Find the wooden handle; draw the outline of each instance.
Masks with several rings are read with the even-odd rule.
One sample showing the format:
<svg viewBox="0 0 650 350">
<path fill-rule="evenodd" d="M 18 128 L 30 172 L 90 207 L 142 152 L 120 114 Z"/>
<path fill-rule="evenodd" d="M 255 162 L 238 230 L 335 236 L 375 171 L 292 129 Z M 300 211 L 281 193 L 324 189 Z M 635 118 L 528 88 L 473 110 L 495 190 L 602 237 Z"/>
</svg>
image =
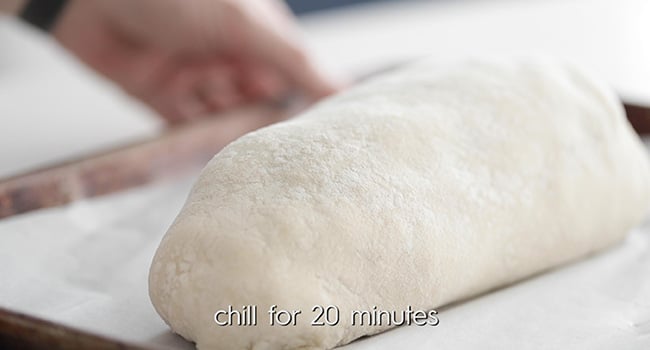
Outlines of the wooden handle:
<svg viewBox="0 0 650 350">
<path fill-rule="evenodd" d="M 198 121 L 171 129 L 163 135 L 151 140 L 106 153 L 25 174 L 0 182 L 0 218 L 11 216 L 37 209 L 63 205 L 79 199 L 106 194 L 144 184 L 154 180 L 173 177 L 204 165 L 211 157 L 227 144 L 247 132 L 283 119 L 288 115 L 289 110 L 271 106 L 248 106 L 216 117 Z"/>
<path fill-rule="evenodd" d="M 624 105 L 627 116 L 630 122 L 639 135 L 650 135 L 650 107 L 645 107 L 626 103 Z"/>
<path fill-rule="evenodd" d="M 0 349 L 8 349 L 35 350 L 39 349 L 48 350 L 83 350 L 87 349 L 106 350 L 146 350 L 143 347 L 96 335 L 26 315 L 0 308 Z"/>
</svg>

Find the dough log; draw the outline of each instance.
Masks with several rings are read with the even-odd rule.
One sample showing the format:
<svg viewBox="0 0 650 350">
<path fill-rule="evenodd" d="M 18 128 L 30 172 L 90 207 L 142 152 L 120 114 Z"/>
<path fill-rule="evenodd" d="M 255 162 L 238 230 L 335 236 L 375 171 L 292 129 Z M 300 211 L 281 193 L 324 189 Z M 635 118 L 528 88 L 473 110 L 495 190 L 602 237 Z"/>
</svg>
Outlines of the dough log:
<svg viewBox="0 0 650 350">
<path fill-rule="evenodd" d="M 647 154 L 626 120 L 620 101 L 600 83 L 572 66 L 536 60 L 515 60 L 506 62 L 470 61 L 448 67 L 422 63 L 382 76 L 328 99 L 296 118 L 245 135 L 223 149 L 205 167 L 182 210 L 160 244 L 151 267 L 149 281 L 151 299 L 158 313 L 178 334 L 197 343 L 199 349 L 260 349 L 331 348 L 388 329 L 391 325 L 352 325 L 351 313 L 356 310 L 428 310 L 502 286 L 611 246 L 642 220 L 650 207 L 650 174 Z M 247 305 L 257 305 L 257 326 L 218 326 L 214 314 L 229 307 L 240 310 Z M 270 326 L 268 310 L 274 305 L 280 310 L 300 310 L 295 326 Z M 336 306 L 340 318 L 334 326 L 313 326 L 315 305 Z"/>
</svg>

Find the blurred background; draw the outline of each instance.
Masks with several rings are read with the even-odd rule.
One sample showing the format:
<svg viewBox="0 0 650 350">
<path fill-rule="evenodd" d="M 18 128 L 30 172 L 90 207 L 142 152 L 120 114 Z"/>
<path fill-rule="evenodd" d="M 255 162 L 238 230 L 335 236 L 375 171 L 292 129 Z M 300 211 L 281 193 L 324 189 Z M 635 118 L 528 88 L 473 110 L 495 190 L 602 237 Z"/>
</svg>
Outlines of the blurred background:
<svg viewBox="0 0 650 350">
<path fill-rule="evenodd" d="M 390 65 L 427 56 L 435 60 L 454 60 L 469 56 L 525 54 L 538 54 L 556 56 L 572 61 L 605 78 L 625 100 L 650 105 L 650 0 L 391 0 L 329 0 L 311 1 L 289 0 L 289 5 L 298 14 L 305 41 L 314 56 L 336 75 L 349 78 L 377 70 Z M 164 124 L 146 107 L 128 97 L 115 86 L 80 64 L 46 35 L 12 18 L 0 16 L 0 167 L 0 178 L 12 175 L 37 167 L 111 148 L 157 134 Z"/>
</svg>

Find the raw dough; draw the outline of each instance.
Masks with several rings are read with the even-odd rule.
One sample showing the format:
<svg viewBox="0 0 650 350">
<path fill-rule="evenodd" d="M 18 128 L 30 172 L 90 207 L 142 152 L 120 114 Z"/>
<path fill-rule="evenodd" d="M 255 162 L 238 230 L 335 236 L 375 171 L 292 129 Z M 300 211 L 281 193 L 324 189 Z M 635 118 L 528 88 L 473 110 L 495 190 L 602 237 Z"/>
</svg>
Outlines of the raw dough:
<svg viewBox="0 0 650 350">
<path fill-rule="evenodd" d="M 391 327 L 350 325 L 352 310 L 427 310 L 493 289 L 605 248 L 622 239 L 627 231 L 640 222 L 650 207 L 650 174 L 647 155 L 627 122 L 621 106 L 612 93 L 580 71 L 567 65 L 536 60 L 517 60 L 505 62 L 473 61 L 445 67 L 422 63 L 380 77 L 327 100 L 297 118 L 247 134 L 225 148 L 206 166 L 183 208 L 160 245 L 150 271 L 150 297 L 157 311 L 175 332 L 196 343 L 200 349 L 232 349 L 331 348 Z M 243 305 L 257 305 L 258 326 L 218 326 L 213 320 L 215 312 L 230 307 L 241 310 Z M 275 303 L 280 309 L 301 311 L 295 326 L 269 326 L 268 308 Z M 338 307 L 340 320 L 336 326 L 311 326 L 314 305 Z M 444 314 L 439 317 L 444 328 Z"/>
</svg>

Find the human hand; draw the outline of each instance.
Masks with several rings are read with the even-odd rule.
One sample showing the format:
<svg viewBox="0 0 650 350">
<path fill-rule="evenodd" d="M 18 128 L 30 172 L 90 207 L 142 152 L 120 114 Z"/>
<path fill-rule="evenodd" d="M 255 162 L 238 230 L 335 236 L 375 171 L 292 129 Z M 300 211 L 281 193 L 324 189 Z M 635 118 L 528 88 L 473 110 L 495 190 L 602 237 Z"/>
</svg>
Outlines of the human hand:
<svg viewBox="0 0 650 350">
<path fill-rule="evenodd" d="M 315 99 L 335 92 L 336 85 L 318 70 L 299 44 L 296 26 L 290 13 L 283 3 L 269 0 L 71 0 L 53 31 L 56 38 L 83 61 L 118 84 L 129 93 L 145 102 L 171 122 L 181 121 L 253 101 L 279 98 L 292 89 L 298 89 Z"/>
</svg>

